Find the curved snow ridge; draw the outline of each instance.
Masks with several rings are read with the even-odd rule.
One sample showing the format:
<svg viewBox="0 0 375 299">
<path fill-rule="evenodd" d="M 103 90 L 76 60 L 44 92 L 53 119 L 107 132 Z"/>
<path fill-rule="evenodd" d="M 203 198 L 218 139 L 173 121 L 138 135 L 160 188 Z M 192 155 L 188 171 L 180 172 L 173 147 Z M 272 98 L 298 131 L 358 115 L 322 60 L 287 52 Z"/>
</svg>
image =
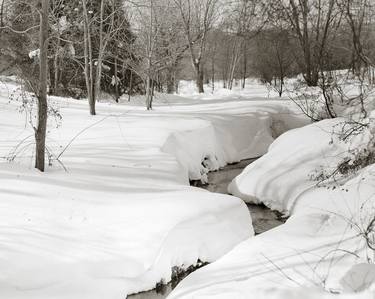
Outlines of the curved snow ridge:
<svg viewBox="0 0 375 299">
<path fill-rule="evenodd" d="M 337 137 L 337 132 L 341 132 L 342 127 L 345 122 L 343 118 L 328 119 L 286 132 L 272 143 L 267 154 L 245 168 L 242 173 L 233 180 L 229 186 L 229 192 L 245 201 L 257 204 L 262 203 L 274 210 L 278 210 L 286 215 L 296 214 L 300 201 L 314 194 L 327 194 L 328 190 L 324 187 L 319 187 L 323 177 L 331 175 L 336 169 L 338 164 L 348 157 L 348 149 L 359 149 L 368 143 L 369 135 L 365 131 L 363 136 L 359 135 L 348 142 L 340 141 Z M 342 191 L 342 182 L 337 182 L 336 191 Z M 335 184 L 334 180 L 329 180 L 324 183 L 331 187 Z M 325 204 L 329 204 L 331 199 L 335 199 L 336 195 L 330 195 Z M 355 176 L 362 177 L 363 170 Z M 323 202 L 322 210 L 326 208 Z"/>
<path fill-rule="evenodd" d="M 274 141 L 269 148 L 268 153 L 244 169 L 242 173 L 232 181 L 228 188 L 230 193 L 241 198 L 247 202 L 256 203 L 263 203 L 271 209 L 280 211 L 288 216 L 299 197 L 310 189 L 316 187 L 318 181 L 313 179 L 321 168 L 330 171 L 343 156 L 345 147 L 340 144 L 330 142 L 332 138 L 332 131 L 343 119 L 332 119 L 309 125 L 286 132 Z"/>
<path fill-rule="evenodd" d="M 174 168 L 180 171 L 179 176 L 185 176 L 187 185 L 189 179 L 206 181 L 208 171 L 216 170 L 229 163 L 264 154 L 273 140 L 273 134 L 272 127 L 274 123 L 273 114 L 266 112 L 260 112 L 242 115 L 212 115 L 197 119 L 200 123 L 189 130 L 179 130 L 170 133 L 160 151 L 174 156 L 181 167 Z M 141 275 L 134 279 L 135 285 L 129 288 L 130 293 L 151 289 L 161 280 L 167 283 L 171 278 L 171 269 L 175 266 L 187 266 L 195 264 L 199 260 L 212 262 L 227 252 L 237 244 L 254 234 L 252 226 L 248 224 L 250 219 L 244 203 L 241 208 L 236 205 L 231 213 L 231 208 L 225 209 L 227 212 L 218 211 L 221 215 L 218 219 L 216 214 L 209 213 L 200 215 L 197 219 L 189 219 L 185 223 L 193 227 L 195 222 L 202 230 L 190 239 L 180 231 L 180 224 L 169 230 L 160 246 L 158 256 L 153 259 L 154 263 Z M 218 245 L 216 231 L 226 242 Z M 195 249 L 199 242 L 204 243 L 204 251 Z M 212 222 L 212 226 L 203 223 L 208 218 L 217 219 Z M 237 226 L 237 230 L 232 230 L 227 234 L 227 227 Z M 247 223 L 249 230 L 243 230 Z M 182 245 L 186 245 L 186 249 L 180 249 Z M 233 198 L 233 202 L 237 202 L 238 199 Z M 172 252 L 169 248 L 175 248 Z M 223 195 L 214 194 L 218 197 Z M 208 250 L 210 254 L 204 252 Z"/>
<path fill-rule="evenodd" d="M 128 294 L 136 293 L 140 290 L 147 291 L 155 288 L 155 285 L 160 282 L 165 283 L 170 283 L 173 267 L 187 268 L 191 265 L 195 265 L 199 260 L 211 263 L 230 251 L 235 246 L 248 238 L 254 235 L 253 227 L 249 223 L 249 214 L 246 210 L 243 202 L 234 200 L 232 204 L 225 209 L 214 213 L 210 212 L 196 215 L 195 217 L 179 223 L 171 229 L 164 239 L 154 263 L 141 275 L 130 279 L 126 279 L 125 283 Z M 219 236 L 227 241 L 223 243 L 218 242 L 217 237 Z M 249 228 L 244 231 L 244 227 Z M 200 226 L 199 230 L 195 229 Z"/>
<path fill-rule="evenodd" d="M 168 153 L 175 157 L 186 173 L 186 179 L 207 181 L 207 173 L 218 169 L 230 163 L 237 162 L 241 160 L 260 157 L 268 152 L 269 147 L 278 136 L 292 129 L 306 125 L 311 122 L 304 116 L 299 114 L 295 107 L 287 101 L 244 101 L 240 102 L 229 102 L 225 104 L 228 108 L 224 109 L 216 103 L 196 106 L 203 110 L 192 115 L 194 119 L 200 122 L 200 126 L 194 126 L 194 128 L 172 131 L 161 148 L 163 152 Z M 186 113 L 187 106 L 177 108 Z"/>
<path fill-rule="evenodd" d="M 199 260 L 213 261 L 223 255 L 240 242 L 252 236 L 251 218 L 245 205 L 240 199 L 231 196 L 215 194 L 185 185 L 189 182 L 183 179 L 187 174 L 178 164 L 175 156 L 161 152 L 160 149 L 170 134 L 189 127 L 202 131 L 209 122 L 189 114 L 182 118 L 172 113 L 165 117 L 144 112 L 132 112 L 123 117 L 108 117 L 77 138 L 64 155 L 63 161 L 69 172 L 65 172 L 55 165 L 42 174 L 21 164 L 0 163 L 0 218 L 2 222 L 0 229 L 0 298 L 79 298 L 83 299 L 124 298 L 128 294 L 152 289 L 161 280 L 169 282 L 172 266 L 187 267 Z M 65 144 L 80 131 L 95 121 L 79 103 L 71 102 L 68 108 L 61 108 L 64 121 L 59 129 L 51 130 L 49 137 L 57 144 Z M 0 139 L 5 140 L 0 149 L 4 157 L 22 138 L 17 133 L 31 134 L 33 130 L 23 129 L 23 116 L 12 109 L 1 109 L 0 114 Z M 0 98 L 0 105 L 7 99 Z M 109 114 L 114 112 L 106 106 Z M 176 128 L 170 128 L 172 122 Z"/>
<path fill-rule="evenodd" d="M 357 231 L 351 227 L 343 217 L 335 214 L 311 213 L 299 214 L 293 216 L 283 225 L 243 242 L 217 261 L 189 275 L 171 294 L 167 299 L 219 298 L 224 299 L 239 298 L 255 299 L 316 298 L 374 298 L 373 289 L 375 285 L 375 267 L 367 262 L 368 254 L 372 255 L 372 251 L 367 251 L 366 241 L 358 235 Z M 356 266 L 365 263 L 368 267 L 360 267 Z"/>
<path fill-rule="evenodd" d="M 230 163 L 238 162 L 243 159 L 258 157 L 266 153 L 269 146 L 273 140 L 271 127 L 273 122 L 272 115 L 267 113 L 261 114 L 254 113 L 253 115 L 222 116 L 210 117 L 206 120 L 207 125 L 195 129 L 172 132 L 167 139 L 161 150 L 174 156 L 182 167 L 181 169 L 185 172 L 188 180 L 200 180 L 207 183 L 207 172 L 214 171 Z"/>
<path fill-rule="evenodd" d="M 64 119 L 60 127 L 51 129 L 48 140 L 53 140 L 52 149 L 56 153 L 84 128 L 91 127 L 73 141 L 61 160 L 70 172 L 65 172 L 55 164 L 44 175 L 23 164 L 1 163 L 0 216 L 3 224 L 0 230 L 0 298 L 78 298 L 82 299 L 123 298 L 129 293 L 142 291 L 152 288 L 161 280 L 169 281 L 172 267 L 193 264 L 199 259 L 212 261 L 223 255 L 240 242 L 252 236 L 251 218 L 245 205 L 240 199 L 230 196 L 214 194 L 188 186 L 188 175 L 202 179 L 201 164 L 207 156 L 205 170 L 264 153 L 272 140 L 272 120 L 278 112 L 288 110 L 280 104 L 275 107 L 266 103 L 230 102 L 180 106 L 157 111 L 147 112 L 138 107 L 133 111 L 125 107 L 99 104 L 102 116 L 88 117 L 86 103 L 62 99 L 55 100 L 69 103 L 60 109 Z M 12 109 L 0 109 L 0 122 L 1 156 L 6 156 L 13 147 L 25 137 L 32 134 L 32 129 L 24 128 L 23 115 Z M 0 96 L 0 104 L 6 107 L 8 99 Z"/>
<path fill-rule="evenodd" d="M 374 251 L 367 244 L 364 232 L 373 219 L 375 212 L 375 165 L 371 165 L 359 171 L 353 176 L 341 181 L 341 185 L 332 188 L 334 181 L 329 188 L 316 186 L 317 181 L 310 179 L 311 172 L 321 166 L 326 166 L 325 170 L 329 172 L 329 167 L 335 167 L 347 151 L 348 146 L 357 147 L 363 142 L 362 138 L 353 139 L 350 145 L 338 142 L 331 143 L 332 133 L 343 119 L 327 120 L 288 132 L 275 141 L 267 154 L 252 164 L 237 178 L 232 183 L 231 190 L 248 201 L 265 203 L 270 207 L 292 215 L 286 223 L 265 233 L 243 242 L 217 261 L 191 274 L 172 292 L 169 299 L 217 298 L 281 299 L 290 298 L 374 298 L 375 280 L 375 268 L 372 263 Z"/>
<path fill-rule="evenodd" d="M 0 219 L 10 219 L 7 225 L 2 225 L 0 234 L 1 248 L 0 266 L 3 270 L 0 276 L 0 293 L 3 298 L 122 298 L 128 294 L 153 289 L 159 281 L 169 282 L 171 275 L 171 269 L 175 266 L 187 267 L 196 263 L 198 259 L 211 262 L 223 255 L 239 243 L 253 235 L 250 216 L 243 202 L 239 199 L 230 196 L 216 194 L 191 188 L 172 192 L 155 192 L 151 194 L 142 194 L 119 198 L 102 193 L 103 198 L 96 200 L 89 207 L 87 196 L 74 189 L 63 192 L 75 198 L 64 204 L 61 197 L 52 199 L 42 195 L 51 191 L 38 182 L 34 188 L 41 191 L 34 198 L 25 193 L 27 206 L 22 194 L 0 200 Z"/>
</svg>

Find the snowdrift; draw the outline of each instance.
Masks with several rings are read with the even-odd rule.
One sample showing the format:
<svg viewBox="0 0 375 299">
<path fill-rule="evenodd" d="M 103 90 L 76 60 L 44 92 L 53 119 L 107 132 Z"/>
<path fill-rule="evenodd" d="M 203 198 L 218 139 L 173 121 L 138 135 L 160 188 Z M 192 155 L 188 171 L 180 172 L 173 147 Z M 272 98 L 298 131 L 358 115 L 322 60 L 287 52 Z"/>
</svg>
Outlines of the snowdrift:
<svg viewBox="0 0 375 299">
<path fill-rule="evenodd" d="M 228 188 L 230 193 L 240 197 L 248 202 L 257 203 L 263 203 L 272 209 L 277 210 L 285 214 L 289 214 L 297 198 L 303 193 L 317 185 L 318 182 L 312 178 L 319 169 L 331 169 L 338 163 L 345 153 L 346 145 L 339 143 L 330 143 L 332 136 L 332 131 L 336 125 L 343 121 L 342 119 L 331 119 L 312 124 L 308 126 L 290 131 L 281 136 L 270 146 L 269 151 L 266 155 L 254 163 L 250 165 L 237 177 L 233 181 Z"/>
<path fill-rule="evenodd" d="M 176 98 L 177 106 L 172 102 L 156 104 L 154 112 L 146 112 L 142 106 L 113 105 L 109 103 L 98 103 L 99 116 L 87 116 L 87 103 L 61 98 L 50 98 L 64 119 L 59 126 L 58 119 L 50 118 L 47 144 L 51 165 L 43 175 L 33 169 L 33 133 L 15 101 L 9 101 L 8 96 L 17 85 L 0 89 L 0 240 L 0 298 L 123 298 L 128 294 L 153 289 L 158 282 L 168 282 L 171 277 L 171 267 L 178 266 L 183 268 L 201 261 L 213 262 L 242 241 L 253 235 L 250 216 L 245 205 L 240 199 L 230 196 L 214 194 L 188 186 L 189 179 L 205 179 L 206 172 L 238 160 L 265 154 L 275 132 L 299 125 L 307 121 L 297 115 L 288 101 L 263 101 L 252 99 L 233 100 L 221 98 L 209 100 L 193 100 Z M 273 116 L 280 114 L 286 116 L 284 121 Z"/>
<path fill-rule="evenodd" d="M 346 155 L 348 147 L 359 148 L 368 141 L 366 133 L 353 139 L 351 143 L 337 142 L 330 142 L 342 123 L 342 119 L 323 121 L 287 132 L 277 139 L 270 147 L 268 153 L 247 167 L 240 176 L 233 180 L 229 188 L 232 193 L 248 202 L 263 203 L 269 207 L 291 216 L 285 224 L 244 242 L 214 263 L 190 275 L 170 294 L 170 299 L 185 298 L 278 298 L 373 298 L 375 282 L 374 252 L 369 248 L 365 235 L 375 214 L 375 166 L 371 165 L 353 174 L 339 180 L 329 180 L 322 185 L 318 184 L 320 171 L 331 172 Z"/>
</svg>

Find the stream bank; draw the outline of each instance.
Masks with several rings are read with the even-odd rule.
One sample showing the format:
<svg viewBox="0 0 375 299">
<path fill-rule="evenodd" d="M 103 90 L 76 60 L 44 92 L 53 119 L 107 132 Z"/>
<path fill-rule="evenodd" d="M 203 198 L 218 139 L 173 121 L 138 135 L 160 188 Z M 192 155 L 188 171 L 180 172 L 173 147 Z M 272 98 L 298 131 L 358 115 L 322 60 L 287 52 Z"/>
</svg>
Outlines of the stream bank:
<svg viewBox="0 0 375 299">
<path fill-rule="evenodd" d="M 227 187 L 232 180 L 241 173 L 243 169 L 256 160 L 257 159 L 248 159 L 232 164 L 228 165 L 221 169 L 220 170 L 208 173 L 208 184 L 204 184 L 204 185 L 197 181 L 191 182 L 192 185 L 205 189 L 211 192 L 226 194 L 228 194 Z M 269 209 L 263 205 L 246 204 L 251 214 L 253 227 L 254 227 L 255 234 L 259 234 L 285 223 L 286 219 L 281 217 L 281 214 L 278 213 Z M 136 294 L 126 297 L 129 299 L 163 299 L 167 297 L 172 290 L 176 287 L 179 282 L 189 274 L 204 265 L 198 263 L 198 267 L 189 267 L 185 272 L 174 268 L 173 273 L 178 272 L 178 275 L 172 275 L 172 281 L 166 285 L 158 284 L 154 290 L 149 291 Z"/>
<path fill-rule="evenodd" d="M 230 164 L 219 170 L 208 174 L 208 184 L 199 186 L 209 191 L 217 193 L 228 194 L 227 188 L 230 182 L 242 172 L 242 170 L 257 159 L 251 159 L 243 160 L 238 163 Z M 255 234 L 259 234 L 269 230 L 284 223 L 285 223 L 286 219 L 282 217 L 282 215 L 276 211 L 273 211 L 263 205 L 247 204 L 247 206 L 251 214 L 253 227 L 254 227 Z"/>
</svg>

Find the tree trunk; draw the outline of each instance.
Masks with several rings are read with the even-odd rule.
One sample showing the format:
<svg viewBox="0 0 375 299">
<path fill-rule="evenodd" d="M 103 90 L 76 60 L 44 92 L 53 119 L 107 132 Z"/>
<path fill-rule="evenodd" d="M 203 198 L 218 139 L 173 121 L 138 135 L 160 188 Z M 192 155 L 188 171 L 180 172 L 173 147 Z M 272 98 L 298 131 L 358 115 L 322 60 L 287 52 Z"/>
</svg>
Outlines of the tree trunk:
<svg viewBox="0 0 375 299">
<path fill-rule="evenodd" d="M 53 91 L 56 96 L 58 94 L 59 78 L 59 52 L 60 44 L 61 42 L 59 37 L 57 40 L 56 51 L 55 50 L 54 64 L 54 86 Z M 60 37 L 60 34 L 59 35 Z"/>
<path fill-rule="evenodd" d="M 99 35 L 99 44 L 98 55 L 96 72 L 94 90 L 94 95 L 95 99 L 98 99 L 100 94 L 101 88 L 102 65 L 104 49 L 103 30 L 103 25 L 104 5 L 104 0 L 101 0 L 100 16 Z"/>
<path fill-rule="evenodd" d="M 230 66 L 230 70 L 228 82 L 228 87 L 231 91 L 233 87 L 233 82 L 235 78 L 234 79 L 236 69 L 240 55 L 241 45 L 237 44 L 240 42 L 236 39 L 234 42 L 232 57 Z"/>
<path fill-rule="evenodd" d="M 167 69 L 167 94 L 173 94 L 175 91 L 175 83 L 174 76 L 172 68 L 168 68 L 170 69 Z"/>
<path fill-rule="evenodd" d="M 289 2 L 292 8 L 292 16 L 294 23 L 295 29 L 294 29 L 298 37 L 299 42 L 303 53 L 304 72 L 303 76 L 308 86 L 316 86 L 318 82 L 318 78 L 317 69 L 313 65 L 312 57 L 311 50 L 311 44 L 309 32 L 310 28 L 308 23 L 309 13 L 308 0 L 299 0 L 298 4 L 291 0 Z M 300 24 L 301 20 L 302 22 L 301 27 Z"/>
<path fill-rule="evenodd" d="M 200 62 L 196 62 L 195 64 L 194 62 L 194 66 L 196 74 L 196 84 L 199 93 L 204 93 L 204 75 L 201 64 Z"/>
<path fill-rule="evenodd" d="M 1 4 L 0 13 L 0 27 L 4 27 L 4 10 L 5 0 L 2 0 Z"/>
<path fill-rule="evenodd" d="M 0 13 L 0 27 L 4 27 L 4 10 L 5 0 L 2 0 L 1 4 Z"/>
<path fill-rule="evenodd" d="M 279 97 L 282 97 L 283 92 L 284 82 L 283 75 L 280 79 L 280 84 L 279 93 Z"/>
<path fill-rule="evenodd" d="M 151 84 L 151 80 L 150 76 L 147 76 L 146 83 L 146 106 L 147 110 L 151 110 L 152 108 L 152 95 Z"/>
<path fill-rule="evenodd" d="M 246 39 L 244 39 L 243 44 L 243 72 L 242 85 L 242 89 L 245 89 L 246 84 L 247 70 L 247 54 L 246 56 L 247 48 L 247 43 Z"/>
<path fill-rule="evenodd" d="M 216 58 L 212 57 L 211 62 L 211 72 L 212 88 L 212 93 L 214 93 L 215 87 L 215 59 Z"/>
<path fill-rule="evenodd" d="M 114 72 L 115 74 L 114 73 L 115 78 L 114 76 L 115 82 L 115 100 L 118 104 L 120 95 L 119 92 L 119 88 L 118 84 L 119 86 L 118 78 L 117 73 L 118 75 L 118 66 L 117 55 L 115 58 Z"/>
<path fill-rule="evenodd" d="M 174 60 L 176 61 L 173 61 L 167 70 L 167 93 L 170 94 L 177 92 L 176 83 L 177 65 L 178 67 L 178 59 Z"/>
<path fill-rule="evenodd" d="M 35 130 L 36 154 L 35 167 L 40 171 L 44 172 L 45 168 L 45 142 L 46 138 L 47 116 L 47 83 L 48 61 L 47 50 L 48 52 L 48 18 L 49 0 L 41 0 L 42 7 L 42 11 L 40 15 L 40 33 L 39 37 L 40 49 L 39 65 L 40 69 L 40 78 L 38 100 L 38 120 L 37 127 Z"/>
<path fill-rule="evenodd" d="M 132 93 L 133 83 L 133 72 L 134 71 L 130 70 L 130 75 L 128 95 L 128 102 L 130 102 Z"/>
<path fill-rule="evenodd" d="M 175 79 L 175 91 L 178 95 L 179 91 L 179 81 Z"/>
<path fill-rule="evenodd" d="M 93 70 L 92 55 L 92 51 L 91 36 L 89 30 L 89 24 L 87 8 L 86 0 L 82 0 L 83 9 L 84 17 L 84 48 L 85 70 L 85 79 L 88 99 L 90 110 L 90 115 L 96 115 L 95 106 L 95 100 L 93 92 Z"/>
</svg>

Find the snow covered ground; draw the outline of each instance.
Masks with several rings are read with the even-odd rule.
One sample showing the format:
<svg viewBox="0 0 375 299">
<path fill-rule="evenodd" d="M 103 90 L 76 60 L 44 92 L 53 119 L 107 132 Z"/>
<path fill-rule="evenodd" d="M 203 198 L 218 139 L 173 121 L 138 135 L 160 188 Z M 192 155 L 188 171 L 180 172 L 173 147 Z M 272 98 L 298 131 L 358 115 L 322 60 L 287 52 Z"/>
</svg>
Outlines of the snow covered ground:
<svg viewBox="0 0 375 299">
<path fill-rule="evenodd" d="M 272 98 L 265 100 L 268 91 L 253 82 L 244 92 L 221 93 L 210 95 L 183 97 L 158 95 L 153 112 L 146 112 L 141 101 L 120 105 L 99 102 L 96 117 L 89 116 L 87 102 L 61 98 L 50 99 L 63 118 L 61 123 L 50 117 L 47 144 L 51 159 L 51 165 L 44 174 L 33 169 L 33 133 L 26 118 L 27 114 L 19 112 L 21 103 L 8 98 L 18 86 L 8 82 L 0 86 L 0 298 L 123 298 L 129 294 L 154 288 L 156 283 L 170 280 L 172 266 L 188 267 L 199 260 L 213 262 L 229 251 L 236 245 L 253 235 L 249 213 L 244 203 L 236 197 L 211 193 L 189 186 L 189 179 L 206 179 L 207 171 L 216 169 L 228 163 L 263 155 L 274 138 L 287 130 L 307 123 L 289 101 Z"/>
<path fill-rule="evenodd" d="M 214 263 L 192 274 L 180 284 L 168 298 L 172 299 L 183 298 L 289 298 L 374 298 L 375 282 L 374 252 L 369 247 L 365 237 L 367 233 L 371 244 L 374 240 L 372 222 L 375 216 L 375 166 L 371 165 L 354 174 L 327 180 L 318 184 L 321 171 L 330 175 L 347 154 L 348 148 L 361 148 L 363 143 L 368 142 L 367 134 L 357 136 L 349 142 L 339 142 L 332 132 L 338 131 L 344 119 L 339 119 L 326 120 L 287 132 L 278 138 L 270 147 L 268 153 L 247 167 L 229 186 L 229 191 L 248 202 L 263 203 L 269 207 L 291 216 L 285 224 L 242 243 L 229 253 Z"/>
</svg>

